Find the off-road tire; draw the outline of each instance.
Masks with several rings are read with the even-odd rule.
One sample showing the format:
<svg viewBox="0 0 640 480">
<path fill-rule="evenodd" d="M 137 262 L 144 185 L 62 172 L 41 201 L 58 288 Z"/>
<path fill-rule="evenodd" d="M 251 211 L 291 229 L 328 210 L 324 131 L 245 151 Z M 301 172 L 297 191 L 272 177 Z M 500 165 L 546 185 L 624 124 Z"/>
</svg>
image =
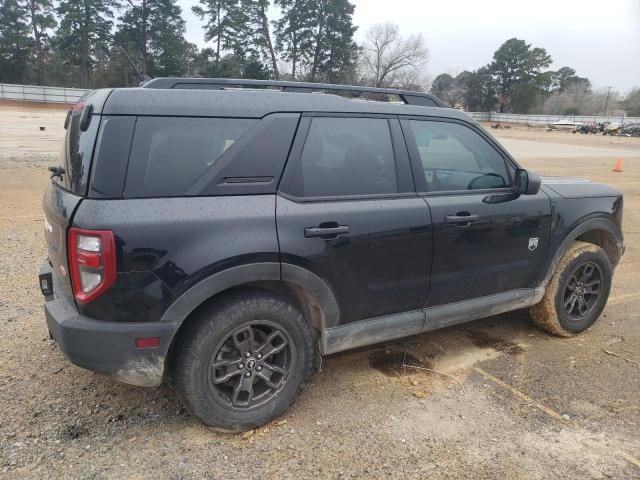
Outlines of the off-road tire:
<svg viewBox="0 0 640 480">
<path fill-rule="evenodd" d="M 286 412 L 295 400 L 300 388 L 310 375 L 316 348 L 313 335 L 299 310 L 278 296 L 267 291 L 252 289 L 228 294 L 213 302 L 191 321 L 177 342 L 172 360 L 173 380 L 176 392 L 189 412 L 205 424 L 226 432 L 250 430 L 264 424 Z M 241 326 L 263 321 L 284 335 L 289 343 L 291 353 L 287 355 L 290 365 L 284 386 L 261 404 L 244 410 L 230 403 L 234 394 L 229 394 L 229 404 L 224 404 L 223 398 L 212 379 L 218 373 L 212 365 L 218 362 L 221 342 L 235 342 L 238 330 Z M 260 383 L 259 373 L 254 370 L 255 381 Z"/>
<path fill-rule="evenodd" d="M 562 256 L 548 284 L 542 301 L 530 309 L 534 321 L 539 327 L 557 336 L 568 337 L 586 330 L 597 320 L 605 306 L 610 292 L 613 270 L 610 262 L 604 250 L 596 245 L 575 240 Z M 564 307 L 565 295 L 568 284 L 575 271 L 587 263 L 596 264 L 602 275 L 600 291 L 593 305 L 585 316 L 580 320 L 571 319 Z"/>
</svg>

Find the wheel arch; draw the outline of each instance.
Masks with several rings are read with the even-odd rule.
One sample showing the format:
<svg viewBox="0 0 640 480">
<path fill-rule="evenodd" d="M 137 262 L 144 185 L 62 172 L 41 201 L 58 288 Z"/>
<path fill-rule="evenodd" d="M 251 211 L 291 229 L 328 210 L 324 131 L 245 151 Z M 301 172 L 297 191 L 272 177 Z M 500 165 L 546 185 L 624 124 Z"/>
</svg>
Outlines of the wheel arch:
<svg viewBox="0 0 640 480">
<path fill-rule="evenodd" d="M 569 232 L 564 238 L 557 249 L 547 269 L 543 284 L 546 285 L 553 274 L 562 256 L 570 245 L 576 240 L 597 245 L 603 249 L 607 255 L 613 267 L 617 265 L 624 250 L 623 243 L 623 235 L 616 223 L 608 218 L 598 217 L 588 219 L 583 221 L 573 228 Z"/>
<path fill-rule="evenodd" d="M 265 262 L 237 266 L 224 270 L 204 279 L 182 294 L 166 311 L 160 321 L 176 323 L 177 327 L 168 352 L 167 358 L 171 356 L 172 347 L 190 322 L 189 320 L 196 317 L 198 312 L 227 293 L 241 289 L 260 289 L 272 292 L 286 299 L 299 308 L 310 327 L 320 333 L 326 328 L 338 325 L 340 315 L 337 301 L 330 287 L 319 277 L 305 268 L 294 265 L 271 262 Z"/>
</svg>

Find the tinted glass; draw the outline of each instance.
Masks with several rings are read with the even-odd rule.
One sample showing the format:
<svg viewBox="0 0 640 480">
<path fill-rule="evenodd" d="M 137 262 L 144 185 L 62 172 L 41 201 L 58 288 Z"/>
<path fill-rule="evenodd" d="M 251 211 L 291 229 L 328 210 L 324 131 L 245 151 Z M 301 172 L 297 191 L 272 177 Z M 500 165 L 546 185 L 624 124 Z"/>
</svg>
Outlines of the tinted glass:
<svg viewBox="0 0 640 480">
<path fill-rule="evenodd" d="M 61 178 L 57 176 L 54 180 L 64 188 L 78 195 L 86 196 L 87 190 L 88 178 L 94 146 L 100 121 L 100 115 L 93 115 L 92 119 L 86 131 L 80 131 L 80 125 L 81 112 L 74 112 L 71 116 L 62 150 L 59 155 L 58 166 L 64 166 L 65 173 Z"/>
<path fill-rule="evenodd" d="M 359 118 L 339 118 L 319 117 L 312 120 L 301 157 L 301 161 L 296 171 L 292 186 L 292 194 L 305 197 L 386 194 L 398 192 L 397 178 L 389 125 L 387 119 Z"/>
<path fill-rule="evenodd" d="M 239 139 L 257 122 L 253 119 L 146 117 L 139 117 L 136 124 L 125 190 L 127 196 L 178 196 L 185 195 L 193 184 Z"/>
<path fill-rule="evenodd" d="M 504 158 L 479 134 L 466 126 L 453 123 L 426 121 L 411 121 L 411 126 L 421 161 L 428 191 L 448 191 L 499 188 L 508 187 L 510 182 Z"/>
</svg>

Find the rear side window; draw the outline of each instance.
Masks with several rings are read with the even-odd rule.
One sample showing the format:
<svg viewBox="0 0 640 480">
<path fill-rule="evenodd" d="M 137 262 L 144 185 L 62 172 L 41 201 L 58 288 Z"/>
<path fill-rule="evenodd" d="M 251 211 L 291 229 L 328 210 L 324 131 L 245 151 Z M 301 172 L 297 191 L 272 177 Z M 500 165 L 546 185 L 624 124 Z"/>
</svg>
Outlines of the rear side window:
<svg viewBox="0 0 640 480">
<path fill-rule="evenodd" d="M 318 117 L 312 119 L 300 160 L 294 176 L 290 192 L 297 197 L 311 197 L 386 194 L 398 193 L 398 186 L 395 162 L 389 125 L 387 119 L 365 118 L 344 118 Z"/>
<path fill-rule="evenodd" d="M 78 195 L 84 196 L 87 192 L 87 187 L 92 156 L 95 142 L 100 121 L 100 116 L 94 115 L 85 132 L 80 130 L 80 120 L 82 112 L 81 110 L 71 114 L 62 150 L 59 156 L 58 165 L 64 166 L 65 174 L 61 177 L 55 177 L 55 181 L 64 188 L 69 191 Z"/>
<path fill-rule="evenodd" d="M 428 191 L 454 191 L 499 188 L 508 187 L 510 182 L 505 160 L 500 153 L 479 134 L 470 128 L 460 124 L 434 121 L 427 121 L 411 120 L 410 125 L 419 155 Z"/>
<path fill-rule="evenodd" d="M 139 117 L 136 124 L 127 177 L 125 190 L 129 196 L 141 197 L 166 196 L 182 196 L 217 162 L 220 157 L 258 121 L 253 119 L 162 117 Z"/>
</svg>

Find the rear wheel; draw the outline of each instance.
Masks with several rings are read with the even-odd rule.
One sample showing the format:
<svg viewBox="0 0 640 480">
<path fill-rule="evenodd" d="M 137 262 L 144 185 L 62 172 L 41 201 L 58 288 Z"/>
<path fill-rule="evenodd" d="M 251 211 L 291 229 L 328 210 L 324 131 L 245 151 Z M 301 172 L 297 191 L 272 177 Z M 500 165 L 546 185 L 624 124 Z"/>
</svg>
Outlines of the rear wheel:
<svg viewBox="0 0 640 480">
<path fill-rule="evenodd" d="M 177 344 L 173 362 L 174 380 L 176 391 L 190 412 L 205 424 L 225 430 L 240 431 L 257 427 L 284 413 L 293 402 L 300 387 L 311 371 L 314 348 L 313 337 L 300 312 L 276 295 L 261 290 L 251 290 L 228 295 L 205 311 L 182 336 Z"/>
<path fill-rule="evenodd" d="M 531 309 L 532 317 L 537 325 L 553 334 L 566 337 L 583 331 L 590 327 L 599 317 L 607 302 L 610 290 L 613 271 L 608 257 L 600 247 L 592 244 L 576 241 L 570 247 L 563 255 L 548 285 L 542 301 Z"/>
</svg>

